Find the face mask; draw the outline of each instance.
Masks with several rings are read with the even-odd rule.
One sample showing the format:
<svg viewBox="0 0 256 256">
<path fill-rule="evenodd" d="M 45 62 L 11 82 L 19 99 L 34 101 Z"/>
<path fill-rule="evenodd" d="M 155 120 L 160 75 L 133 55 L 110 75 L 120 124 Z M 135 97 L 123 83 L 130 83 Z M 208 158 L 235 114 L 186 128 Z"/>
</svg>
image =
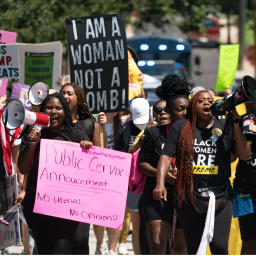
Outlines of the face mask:
<svg viewBox="0 0 256 256">
<path fill-rule="evenodd" d="M 145 129 L 148 124 L 148 123 L 144 124 L 135 124 L 135 126 L 141 130 L 141 131 Z"/>
</svg>

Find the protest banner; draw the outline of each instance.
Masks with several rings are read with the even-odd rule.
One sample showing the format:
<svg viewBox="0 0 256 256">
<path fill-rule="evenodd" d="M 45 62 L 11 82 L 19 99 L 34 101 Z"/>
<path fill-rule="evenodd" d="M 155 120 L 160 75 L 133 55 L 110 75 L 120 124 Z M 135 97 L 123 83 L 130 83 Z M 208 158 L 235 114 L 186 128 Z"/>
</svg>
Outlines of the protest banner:
<svg viewBox="0 0 256 256">
<path fill-rule="evenodd" d="M 14 218 L 11 222 L 9 226 L 3 225 L 5 224 L 0 223 L 0 249 L 2 249 L 15 245 L 21 244 L 20 228 L 19 221 L 19 214 L 18 211 Z M 4 200 L 6 200 L 8 205 L 8 209 L 10 209 L 13 205 L 13 203 L 18 194 L 17 189 L 17 176 L 16 174 L 5 178 L 5 182 L 6 186 L 5 193 L 6 194 L 2 195 Z"/>
<path fill-rule="evenodd" d="M 55 90 L 59 91 L 61 87 L 56 84 L 60 78 L 57 77 L 61 76 L 62 59 L 63 47 L 61 42 L 57 41 L 58 42 L 54 42 L 39 44 L 19 44 L 20 72 L 20 78 L 19 82 L 22 84 L 31 85 L 37 81 L 43 81 L 48 84 L 49 88 L 55 89 Z"/>
<path fill-rule="evenodd" d="M 14 78 L 18 78 L 19 76 L 19 62 L 18 45 L 16 44 L 6 44 L 4 45 L 0 45 L 0 78 L 5 78 L 9 79 Z"/>
<path fill-rule="evenodd" d="M 0 30 L 0 45 L 3 44 L 14 44 L 16 42 L 17 34 L 18 33 L 6 31 L 2 30 Z M 4 97 L 5 96 L 8 83 L 8 79 L 0 79 L 0 97 Z"/>
<path fill-rule="evenodd" d="M 106 15 L 92 16 L 66 19 L 66 26 L 70 59 L 71 81 L 80 85 L 85 91 L 89 108 L 93 114 L 101 112 L 114 112 L 124 110 L 128 107 L 128 65 L 127 44 L 123 14 L 110 14 Z"/>
<path fill-rule="evenodd" d="M 122 229 L 128 188 L 128 182 L 130 173 L 131 159 L 132 155 L 130 154 L 99 147 L 91 147 L 88 152 L 80 147 L 80 144 L 71 142 L 42 139 L 40 147 L 40 158 L 38 172 L 37 188 L 34 208 L 34 212 L 51 216 L 104 226 L 117 229 Z"/>
<path fill-rule="evenodd" d="M 19 99 L 23 104 L 25 108 L 25 109 L 30 110 L 32 109 L 32 106 L 29 100 L 28 99 L 28 93 L 30 86 L 23 84 L 17 83 L 13 83 L 13 86 L 11 95 L 10 99 Z"/>
<path fill-rule="evenodd" d="M 228 85 L 232 90 L 232 87 L 235 75 L 237 69 L 239 54 L 239 44 L 235 44 L 233 45 L 221 45 L 220 48 L 220 52 L 219 65 L 217 82 L 216 87 L 216 91 L 225 91 Z"/>
<path fill-rule="evenodd" d="M 139 81 L 138 79 L 140 75 L 140 71 L 133 58 L 130 52 L 128 50 L 128 57 L 129 75 L 129 95 L 128 99 L 131 100 L 136 96 L 140 95 L 141 93 L 142 85 L 142 81 Z"/>
</svg>

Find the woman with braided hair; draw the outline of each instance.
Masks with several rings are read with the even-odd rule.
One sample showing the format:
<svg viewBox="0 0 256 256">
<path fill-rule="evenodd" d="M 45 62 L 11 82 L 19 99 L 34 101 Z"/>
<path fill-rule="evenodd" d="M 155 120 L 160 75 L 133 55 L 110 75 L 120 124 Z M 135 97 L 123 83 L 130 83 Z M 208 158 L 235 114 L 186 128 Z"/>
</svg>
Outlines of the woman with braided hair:
<svg viewBox="0 0 256 256">
<path fill-rule="evenodd" d="M 210 243 L 211 254 L 228 254 L 228 242 L 232 215 L 233 201 L 233 191 L 229 181 L 231 174 L 231 153 L 241 159 L 246 160 L 250 158 L 251 150 L 238 124 L 234 123 L 233 129 L 235 138 L 235 141 L 227 140 L 221 134 L 226 120 L 217 120 L 210 111 L 210 107 L 213 102 L 211 94 L 207 91 L 203 90 L 198 92 L 193 96 L 188 105 L 186 119 L 179 120 L 172 127 L 167 137 L 165 145 L 157 167 L 157 180 L 156 187 L 153 192 L 155 199 L 167 201 L 167 192 L 165 186 L 165 182 L 169 167 L 175 156 L 178 173 L 175 187 L 176 193 L 174 204 L 182 227 L 186 242 L 188 254 L 205 254 L 208 243 Z M 240 118 L 235 109 L 231 111 L 234 120 Z M 228 138 L 232 137 L 232 129 L 230 129 Z"/>
<path fill-rule="evenodd" d="M 39 161 L 40 149 L 40 141 L 38 137 L 45 139 L 76 142 L 81 144 L 84 149 L 88 150 L 92 144 L 89 140 L 89 137 L 79 129 L 73 125 L 68 103 L 64 96 L 58 93 L 54 93 L 47 96 L 42 105 L 40 112 L 44 113 L 50 117 L 50 126 L 40 131 L 31 128 L 27 135 L 23 136 L 18 163 L 19 170 L 21 174 L 29 174 L 28 177 L 26 193 L 23 203 L 23 210 L 28 226 L 32 230 L 39 254 L 49 255 L 50 254 L 71 254 L 71 248 L 73 240 L 79 224 L 79 222 L 69 220 L 45 215 L 39 214 L 33 212 L 36 194 Z M 36 140 L 34 142 L 30 140 Z"/>
<path fill-rule="evenodd" d="M 154 106 L 153 111 L 154 116 L 156 116 L 156 111 L 161 114 L 159 118 L 160 126 L 156 126 L 149 129 L 145 135 L 139 156 L 140 161 L 139 168 L 147 177 L 142 197 L 141 198 L 139 204 L 145 219 L 148 232 L 150 252 L 145 250 L 149 245 L 143 244 L 141 239 L 140 244 L 141 250 L 143 254 L 165 254 L 166 252 L 168 236 L 171 232 L 173 223 L 173 216 L 174 210 L 172 202 L 172 199 L 174 195 L 174 185 L 175 181 L 172 177 L 171 170 L 166 174 L 165 181 L 165 185 L 167 190 L 169 200 L 168 202 L 155 200 L 153 196 L 153 191 L 156 185 L 157 169 L 157 165 L 170 128 L 180 119 L 184 119 L 186 115 L 186 110 L 189 102 L 190 88 L 187 82 L 176 75 L 168 74 L 162 82 L 162 96 L 166 101 L 166 107 L 158 107 Z M 172 254 L 186 254 L 186 245 L 179 219 L 177 221 L 174 239 L 174 245 L 172 250 Z M 171 120 L 169 124 L 169 114 L 171 116 Z"/>
<path fill-rule="evenodd" d="M 83 131 L 87 133 L 94 146 L 101 146 L 100 139 L 100 131 L 95 119 L 92 115 L 87 104 L 86 97 L 85 93 L 81 86 L 73 82 L 65 84 L 61 89 L 60 92 L 68 101 L 73 123 Z M 107 138 L 105 127 L 106 121 L 107 119 L 105 113 L 102 112 L 98 114 L 98 123 L 103 126 L 104 134 L 104 144 L 106 144 Z"/>
<path fill-rule="evenodd" d="M 68 101 L 73 123 L 82 131 L 89 136 L 91 142 L 96 146 L 101 146 L 100 139 L 100 133 L 98 125 L 95 119 L 92 115 L 87 104 L 86 97 L 85 93 L 81 86 L 73 82 L 65 84 L 61 89 L 60 92 Z M 73 242 L 72 249 L 72 254 L 81 255 L 89 255 L 89 238 L 90 224 L 80 222 Z M 106 121 L 106 117 L 105 113 L 98 113 L 98 122 L 103 125 L 104 131 L 104 141 L 106 144 L 106 132 L 105 127 Z"/>
</svg>

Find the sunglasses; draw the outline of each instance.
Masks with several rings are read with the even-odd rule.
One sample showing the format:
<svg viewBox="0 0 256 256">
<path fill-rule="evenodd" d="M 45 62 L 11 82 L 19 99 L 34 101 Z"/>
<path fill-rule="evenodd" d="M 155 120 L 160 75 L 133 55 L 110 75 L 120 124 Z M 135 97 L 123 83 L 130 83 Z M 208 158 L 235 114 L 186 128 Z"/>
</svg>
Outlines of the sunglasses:
<svg viewBox="0 0 256 256">
<path fill-rule="evenodd" d="M 157 107 L 153 110 L 155 111 L 153 112 L 160 113 L 163 111 L 167 113 L 168 110 L 167 107 L 161 108 L 162 107 Z"/>
</svg>

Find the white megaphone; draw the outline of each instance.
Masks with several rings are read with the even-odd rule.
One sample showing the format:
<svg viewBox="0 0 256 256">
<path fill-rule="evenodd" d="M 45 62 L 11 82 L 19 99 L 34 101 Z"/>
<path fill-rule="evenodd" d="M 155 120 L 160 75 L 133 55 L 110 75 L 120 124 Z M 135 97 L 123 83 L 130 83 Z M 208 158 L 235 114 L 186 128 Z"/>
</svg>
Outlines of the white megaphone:
<svg viewBox="0 0 256 256">
<path fill-rule="evenodd" d="M 45 98 L 48 96 L 49 92 L 49 88 L 47 84 L 45 82 L 41 81 L 38 81 L 31 85 L 31 86 L 28 92 L 28 98 L 33 107 L 33 109 L 37 112 L 41 111 L 40 110 L 41 105 Z"/>
<path fill-rule="evenodd" d="M 23 104 L 20 100 L 14 99 L 8 102 L 4 108 L 3 112 L 2 117 L 3 122 L 6 129 L 12 130 L 16 129 L 23 124 L 31 126 L 33 126 L 39 130 L 43 128 L 49 127 L 50 123 L 50 117 L 46 115 L 41 113 L 33 112 L 26 110 Z"/>
</svg>

